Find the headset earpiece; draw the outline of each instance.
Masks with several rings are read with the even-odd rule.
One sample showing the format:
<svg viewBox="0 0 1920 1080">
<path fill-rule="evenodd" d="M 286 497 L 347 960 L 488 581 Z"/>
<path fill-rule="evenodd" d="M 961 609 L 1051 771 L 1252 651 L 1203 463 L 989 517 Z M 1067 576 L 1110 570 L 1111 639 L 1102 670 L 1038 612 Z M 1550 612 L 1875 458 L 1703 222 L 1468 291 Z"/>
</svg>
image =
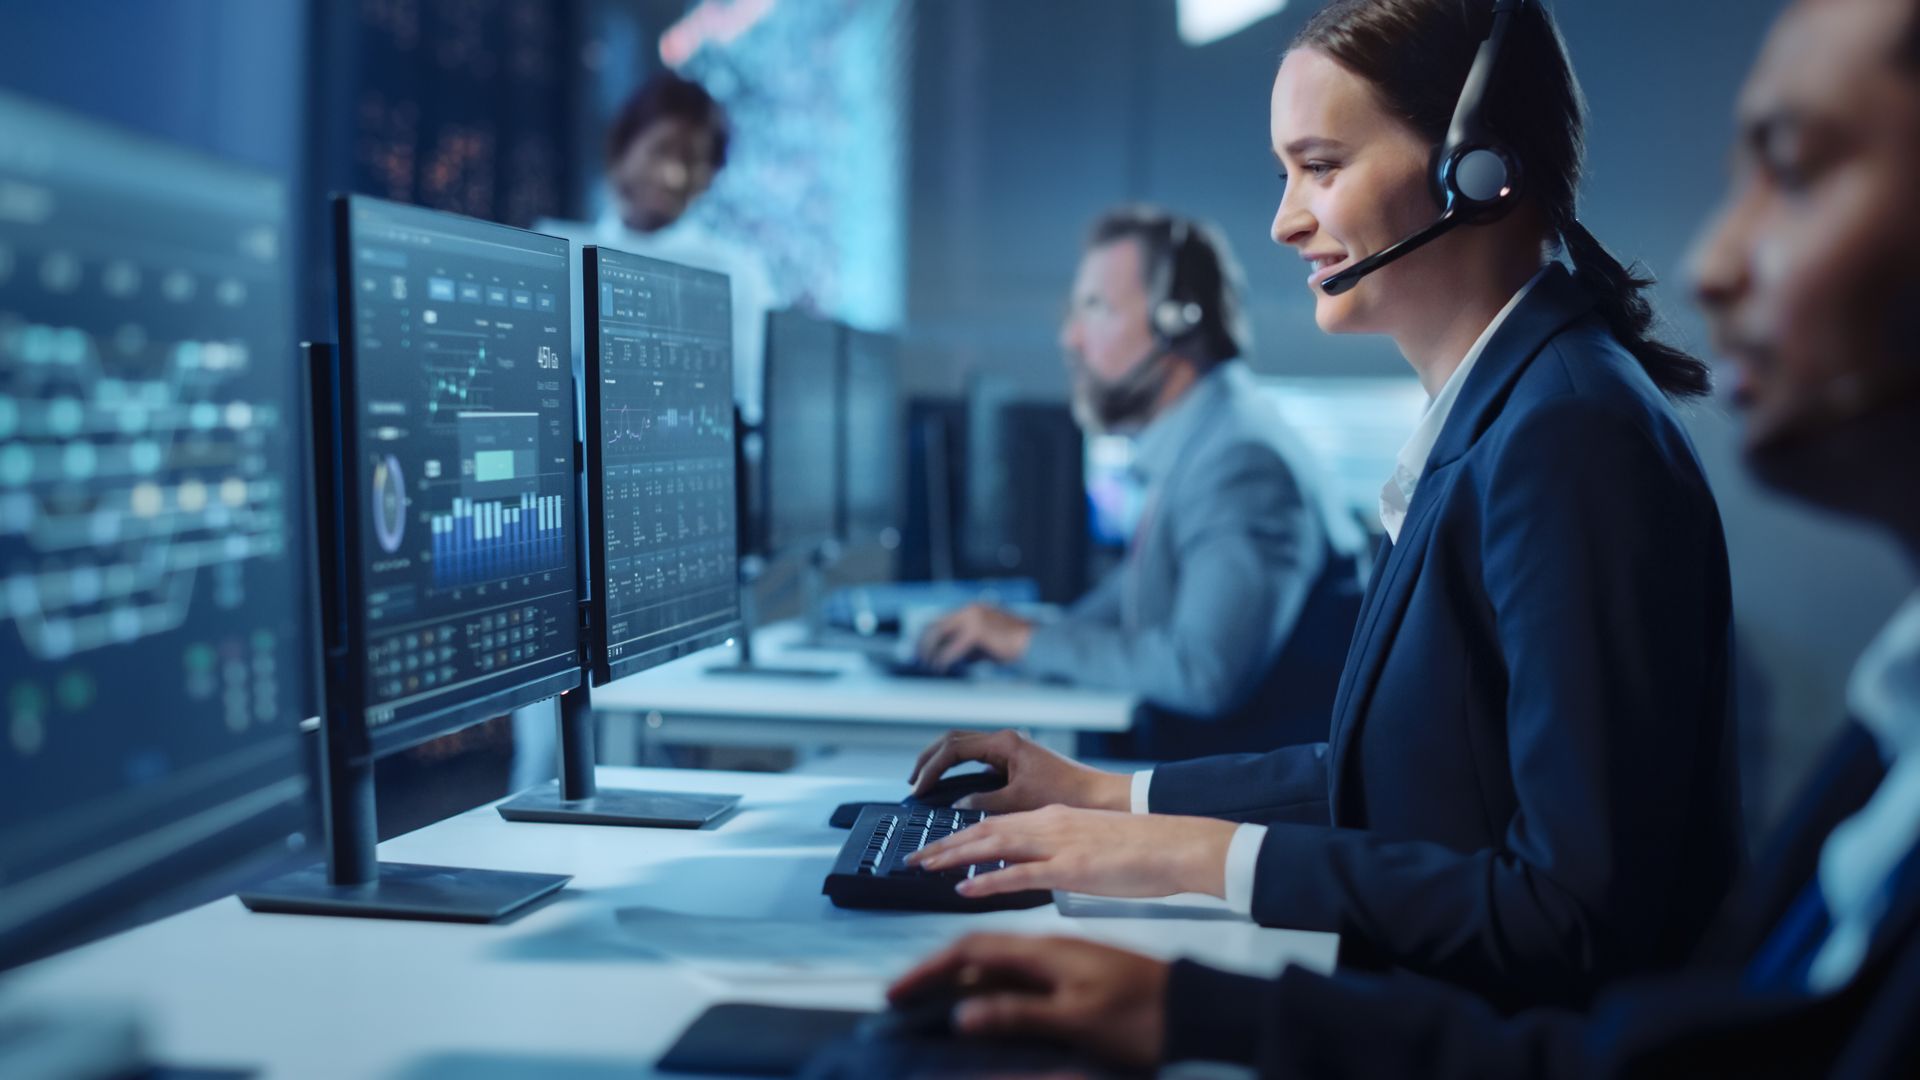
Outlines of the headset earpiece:
<svg viewBox="0 0 1920 1080">
<path fill-rule="evenodd" d="M 1154 329 L 1157 335 L 1170 341 L 1185 336 L 1198 327 L 1204 316 L 1204 312 L 1200 305 L 1191 301 L 1185 302 L 1169 299 L 1155 305 L 1153 316 Z"/>
<path fill-rule="evenodd" d="M 1159 300 L 1152 307 L 1150 319 L 1153 331 L 1162 342 L 1169 343 L 1179 340 L 1199 328 L 1205 318 L 1205 310 L 1188 293 L 1192 275 L 1187 265 L 1193 256 L 1194 241 L 1188 224 L 1183 218 L 1173 217 L 1168 225 L 1168 241 Z"/>
</svg>

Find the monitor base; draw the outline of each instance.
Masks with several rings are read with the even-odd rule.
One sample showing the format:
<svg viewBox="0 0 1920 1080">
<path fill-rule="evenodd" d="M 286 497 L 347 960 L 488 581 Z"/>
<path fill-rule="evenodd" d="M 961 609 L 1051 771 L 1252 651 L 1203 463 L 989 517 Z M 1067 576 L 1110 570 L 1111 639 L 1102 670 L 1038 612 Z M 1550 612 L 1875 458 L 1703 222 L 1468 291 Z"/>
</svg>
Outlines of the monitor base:
<svg viewBox="0 0 1920 1080">
<path fill-rule="evenodd" d="M 783 679 L 828 680 L 840 677 L 842 673 L 836 670 L 813 668 L 788 668 L 765 666 L 756 664 L 727 663 L 706 668 L 706 674 L 718 676 L 741 676 Z"/>
<path fill-rule="evenodd" d="M 480 923 L 495 922 L 559 891 L 572 876 L 380 862 L 376 879 L 363 885 L 337 885 L 330 882 L 325 865 L 315 865 L 275 879 L 239 894 L 242 904 L 257 912 Z"/>
<path fill-rule="evenodd" d="M 585 799 L 567 800 L 561 798 L 557 781 L 537 787 L 497 807 L 499 814 L 508 821 L 671 828 L 701 828 L 740 803 L 740 795 L 603 789 Z"/>
</svg>

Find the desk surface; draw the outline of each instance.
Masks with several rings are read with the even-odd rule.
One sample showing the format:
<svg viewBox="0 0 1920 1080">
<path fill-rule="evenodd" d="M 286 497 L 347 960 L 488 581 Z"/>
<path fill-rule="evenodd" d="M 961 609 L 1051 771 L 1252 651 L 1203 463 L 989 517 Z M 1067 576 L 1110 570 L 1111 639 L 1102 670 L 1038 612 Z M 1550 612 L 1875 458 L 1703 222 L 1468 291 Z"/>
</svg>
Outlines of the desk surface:
<svg viewBox="0 0 1920 1080">
<path fill-rule="evenodd" d="M 1164 956 L 1187 955 L 1236 970 L 1273 974 L 1290 961 L 1325 970 L 1334 962 L 1333 935 L 1264 929 L 1230 916 L 1214 901 L 1121 902 L 1062 895 L 1059 905 L 1027 911 L 961 916 L 842 911 L 831 906 L 818 889 L 845 833 L 824 824 L 831 807 L 841 801 L 899 797 L 902 785 L 841 777 L 602 768 L 602 786 L 742 793 L 743 807 L 707 830 L 685 831 L 507 823 L 487 806 L 382 844 L 382 859 L 574 874 L 559 898 L 504 925 L 483 926 L 254 914 L 230 897 L 23 969 L 0 982 L 7 1001 L 127 1001 L 142 1011 L 158 1059 L 173 1064 L 250 1066 L 276 1077 L 592 1077 L 641 1075 L 702 1009 L 721 1000 L 874 1008 L 889 977 L 961 931 L 986 928 L 1081 934 Z"/>
<path fill-rule="evenodd" d="M 832 679 L 814 679 L 712 674 L 710 667 L 737 659 L 736 648 L 709 650 L 591 690 L 594 708 L 710 716 L 986 728 L 1009 726 L 1070 731 L 1109 732 L 1128 730 L 1137 699 L 1131 694 L 1006 679 L 971 680 L 893 677 L 878 670 L 863 654 L 843 649 L 799 647 L 804 628 L 796 621 L 762 627 L 754 636 L 756 661 L 770 666 L 820 669 L 839 673 Z"/>
</svg>

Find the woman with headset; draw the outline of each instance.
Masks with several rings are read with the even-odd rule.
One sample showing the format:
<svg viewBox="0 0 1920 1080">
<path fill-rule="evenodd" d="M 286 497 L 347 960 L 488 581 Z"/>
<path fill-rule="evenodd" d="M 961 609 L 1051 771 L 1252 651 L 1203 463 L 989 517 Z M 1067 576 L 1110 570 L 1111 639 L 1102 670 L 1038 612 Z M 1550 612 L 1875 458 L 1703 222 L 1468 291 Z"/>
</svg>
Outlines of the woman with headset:
<svg viewBox="0 0 1920 1080">
<path fill-rule="evenodd" d="M 967 803 L 1001 815 L 925 849 L 921 865 L 942 870 L 1006 858 L 1012 866 L 961 882 L 969 897 L 1034 887 L 1131 896 L 1210 892 L 1266 925 L 1340 932 L 1343 965 L 1414 971 L 1470 988 L 1502 1006 L 1581 1001 L 1606 979 L 1680 963 L 1708 920 L 1741 860 L 1729 709 L 1730 584 L 1717 507 L 1671 403 L 1707 392 L 1706 366 L 1651 337 L 1647 282 L 1620 264 L 1577 220 L 1585 105 L 1554 21 L 1542 5 L 1514 0 L 1336 0 L 1306 24 L 1273 82 L 1270 137 L 1285 181 L 1271 236 L 1304 256 L 1322 330 L 1390 336 L 1433 398 L 1381 496 L 1384 546 L 1351 644 L 1326 743 L 1173 764 L 1130 776 L 1081 766 L 1012 733 L 949 735 L 922 754 L 914 779 L 924 787 L 957 761 L 984 760 L 1006 773 L 1006 786 Z"/>
</svg>

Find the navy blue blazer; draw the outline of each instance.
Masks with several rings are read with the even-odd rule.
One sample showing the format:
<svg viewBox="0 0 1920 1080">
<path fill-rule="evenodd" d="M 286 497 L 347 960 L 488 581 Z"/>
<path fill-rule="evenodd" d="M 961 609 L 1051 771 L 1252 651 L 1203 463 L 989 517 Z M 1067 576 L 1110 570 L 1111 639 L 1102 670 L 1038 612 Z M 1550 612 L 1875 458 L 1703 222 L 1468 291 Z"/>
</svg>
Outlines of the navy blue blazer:
<svg viewBox="0 0 1920 1080">
<path fill-rule="evenodd" d="M 1815 878 L 1819 848 L 1835 825 L 1864 805 L 1883 775 L 1878 748 L 1857 725 L 1837 740 L 1772 844 L 1717 918 L 1700 953 L 1685 971 L 1624 982 L 1608 989 L 1584 1012 L 1540 1008 L 1505 1017 L 1474 996 L 1421 978 L 1343 973 L 1327 979 L 1294 970 L 1269 983 L 1181 962 L 1169 978 L 1167 1003 L 1169 1060 L 1204 1059 L 1257 1063 L 1267 1077 L 1592 1078 L 1630 1076 L 1706 1076 L 1870 1078 L 1920 1075 L 1920 862 L 1910 858 L 1859 970 L 1846 987 L 1829 995 L 1755 991 L 1740 978 L 1796 898 Z"/>
<path fill-rule="evenodd" d="M 1582 287 L 1553 266 L 1487 342 L 1438 437 L 1396 544 L 1383 547 L 1347 657 L 1327 743 L 1162 766 L 1153 773 L 1148 802 L 1153 812 L 1208 815 L 1270 823 L 1258 862 L 1252 914 L 1261 924 L 1341 932 L 1343 965 L 1404 968 L 1471 988 L 1498 1003 L 1580 1002 L 1603 981 L 1684 961 L 1741 863 L 1737 779 L 1730 715 L 1730 583 L 1718 510 L 1690 444 L 1668 403 L 1599 317 Z"/>
</svg>

